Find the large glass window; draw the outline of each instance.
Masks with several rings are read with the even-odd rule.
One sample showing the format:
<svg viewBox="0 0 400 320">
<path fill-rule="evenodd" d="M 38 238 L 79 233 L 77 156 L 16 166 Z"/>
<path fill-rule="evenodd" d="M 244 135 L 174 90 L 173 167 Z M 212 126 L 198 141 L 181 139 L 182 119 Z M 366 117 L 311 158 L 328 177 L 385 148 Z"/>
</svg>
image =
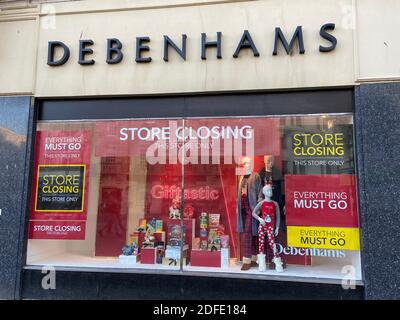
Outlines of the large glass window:
<svg viewBox="0 0 400 320">
<path fill-rule="evenodd" d="M 41 265 L 135 269 L 180 270 L 201 274 L 214 273 L 254 276 L 266 275 L 327 280 L 361 280 L 360 248 L 353 141 L 352 115 L 346 114 L 229 118 L 197 118 L 76 121 L 54 121 L 40 122 L 37 129 L 28 248 L 27 265 Z"/>
</svg>

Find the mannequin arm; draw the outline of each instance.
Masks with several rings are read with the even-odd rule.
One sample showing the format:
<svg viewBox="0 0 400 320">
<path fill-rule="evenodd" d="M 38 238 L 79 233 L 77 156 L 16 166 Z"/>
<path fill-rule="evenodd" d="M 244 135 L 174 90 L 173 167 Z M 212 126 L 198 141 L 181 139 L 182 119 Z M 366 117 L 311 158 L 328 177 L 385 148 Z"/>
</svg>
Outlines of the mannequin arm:
<svg viewBox="0 0 400 320">
<path fill-rule="evenodd" d="M 257 204 L 253 211 L 252 210 L 252 214 L 253 218 L 261 222 L 263 220 L 259 217 L 259 213 L 262 203 L 264 202 L 262 201 L 258 203 Z"/>
<path fill-rule="evenodd" d="M 258 197 L 258 201 L 260 202 L 265 199 L 264 198 L 262 191 L 263 186 L 262 183 L 260 176 L 259 177 L 258 173 L 255 179 L 256 187 L 256 192 Z"/>
<path fill-rule="evenodd" d="M 275 232 L 275 236 L 277 236 L 279 232 L 280 222 L 280 211 L 279 204 L 276 202 L 274 202 L 276 209 L 276 221 Z"/>
</svg>

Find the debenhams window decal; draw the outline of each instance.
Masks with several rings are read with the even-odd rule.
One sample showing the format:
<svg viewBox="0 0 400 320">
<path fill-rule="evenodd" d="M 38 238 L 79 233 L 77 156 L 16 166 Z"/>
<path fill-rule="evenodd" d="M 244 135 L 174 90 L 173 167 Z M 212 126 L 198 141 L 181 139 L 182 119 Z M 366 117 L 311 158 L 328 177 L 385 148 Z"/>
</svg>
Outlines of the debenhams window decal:
<svg viewBox="0 0 400 320">
<path fill-rule="evenodd" d="M 274 47 L 272 55 L 277 56 L 280 43 L 288 55 L 292 53 L 297 42 L 300 54 L 305 54 L 306 50 L 304 43 L 302 27 L 298 25 L 289 41 L 280 27 L 275 27 L 274 41 Z M 48 46 L 48 55 L 47 64 L 50 66 L 60 66 L 65 64 L 70 58 L 70 44 L 66 44 L 61 41 L 49 41 Z M 178 44 L 167 35 L 163 35 L 163 61 L 169 62 L 169 48 L 172 48 L 185 62 L 186 58 L 186 45 L 189 40 L 186 34 L 182 34 L 181 45 Z M 216 48 L 216 57 L 222 60 L 222 33 L 217 31 L 215 40 L 210 40 L 206 33 L 202 33 L 200 45 L 201 49 L 200 57 L 203 61 L 207 59 L 206 50 L 210 48 Z M 115 64 L 119 63 L 124 59 L 123 48 L 123 44 L 118 38 L 109 38 L 107 42 L 106 50 L 107 54 L 106 62 L 109 64 Z M 138 36 L 136 39 L 136 54 L 135 59 L 136 63 L 150 63 L 152 60 L 150 43 L 151 39 L 147 36 Z M 329 52 L 334 50 L 337 45 L 337 40 L 331 33 L 335 28 L 335 23 L 327 23 L 320 27 L 319 34 L 322 39 L 330 44 L 328 45 L 319 45 L 319 52 Z M 257 46 L 248 30 L 244 30 L 242 35 L 233 54 L 233 58 L 238 58 L 242 50 L 247 49 L 252 51 L 254 57 L 258 57 L 262 54 L 258 51 Z M 78 63 L 81 65 L 91 65 L 95 64 L 95 59 L 91 58 L 93 51 L 90 47 L 96 43 L 90 39 L 79 40 L 79 56 Z M 56 58 L 56 51 L 60 51 L 60 57 Z"/>
</svg>

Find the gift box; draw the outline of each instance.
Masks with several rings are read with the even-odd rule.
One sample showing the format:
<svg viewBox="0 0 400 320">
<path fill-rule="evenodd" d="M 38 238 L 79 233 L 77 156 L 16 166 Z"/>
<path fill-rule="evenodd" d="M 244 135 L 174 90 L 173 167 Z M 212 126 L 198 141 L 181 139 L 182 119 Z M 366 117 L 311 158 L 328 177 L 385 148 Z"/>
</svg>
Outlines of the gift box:
<svg viewBox="0 0 400 320">
<path fill-rule="evenodd" d="M 227 248 L 221 248 L 221 268 L 229 268 L 230 262 L 230 251 L 229 247 Z"/>
<path fill-rule="evenodd" d="M 216 251 L 196 250 L 192 250 L 191 254 L 190 259 L 191 266 L 210 267 L 221 267 L 221 251 Z"/>
<path fill-rule="evenodd" d="M 128 256 L 124 255 L 120 255 L 118 258 L 118 263 L 121 264 L 137 264 L 140 260 L 140 254 L 136 255 L 132 255 Z"/>
<path fill-rule="evenodd" d="M 144 264 L 155 264 L 156 258 L 156 248 L 142 248 L 141 251 L 141 263 Z"/>
</svg>

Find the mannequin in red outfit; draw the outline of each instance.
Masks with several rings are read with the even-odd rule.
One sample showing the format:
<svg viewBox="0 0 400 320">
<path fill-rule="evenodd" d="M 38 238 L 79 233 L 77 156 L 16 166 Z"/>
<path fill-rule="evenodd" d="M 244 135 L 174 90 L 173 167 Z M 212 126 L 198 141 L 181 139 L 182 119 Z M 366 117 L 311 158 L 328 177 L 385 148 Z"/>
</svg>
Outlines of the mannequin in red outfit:
<svg viewBox="0 0 400 320">
<path fill-rule="evenodd" d="M 264 197 L 264 199 L 257 204 L 252 213 L 253 218 L 259 221 L 258 232 L 258 242 L 259 246 L 258 251 L 259 251 L 258 258 L 259 271 L 266 271 L 265 254 L 265 242 L 268 242 L 268 244 L 274 253 L 275 237 L 278 235 L 280 222 L 280 211 L 278 203 L 272 200 L 272 185 L 265 185 L 262 190 Z M 282 260 L 276 252 L 272 261 L 275 263 L 275 269 L 278 273 L 283 271 Z"/>
</svg>

